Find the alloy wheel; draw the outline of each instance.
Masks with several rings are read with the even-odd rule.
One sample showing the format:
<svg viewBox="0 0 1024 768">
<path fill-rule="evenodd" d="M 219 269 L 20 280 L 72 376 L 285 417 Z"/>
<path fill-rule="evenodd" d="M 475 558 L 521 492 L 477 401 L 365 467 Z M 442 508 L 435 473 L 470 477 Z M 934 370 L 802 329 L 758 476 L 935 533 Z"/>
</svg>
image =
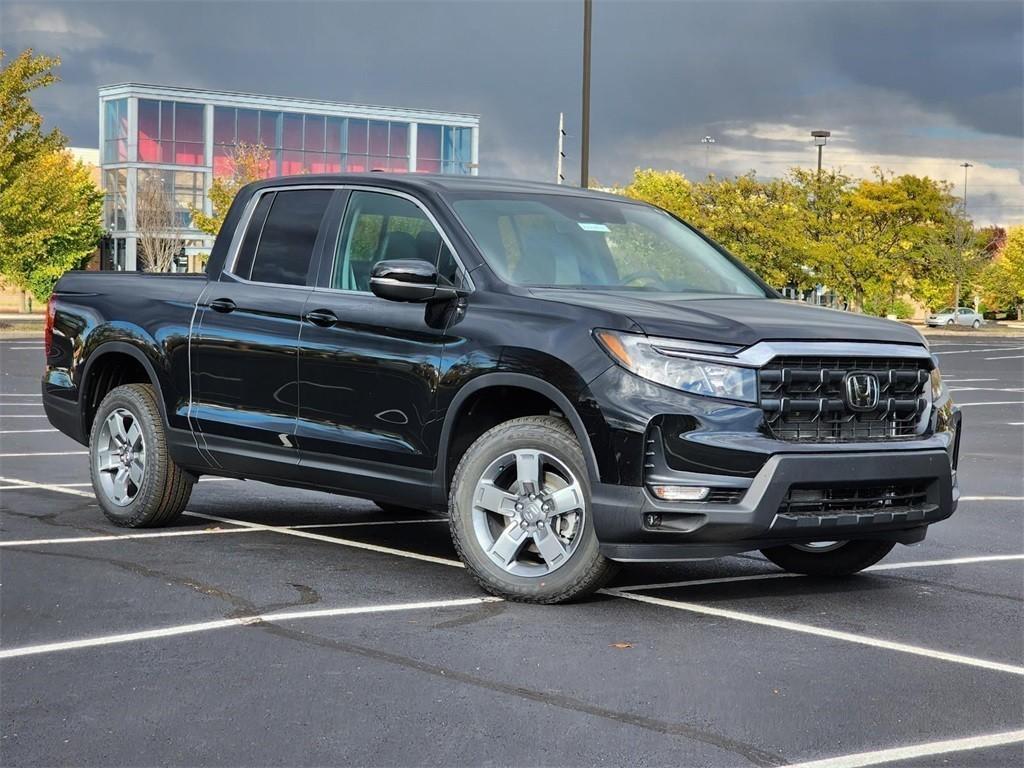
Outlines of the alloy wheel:
<svg viewBox="0 0 1024 768">
<path fill-rule="evenodd" d="M 549 453 L 532 449 L 516 449 L 503 455 L 491 463 L 483 473 L 474 490 L 472 506 L 473 527 L 477 541 L 490 560 L 507 573 L 528 577 L 543 577 L 567 563 L 581 541 L 586 511 L 583 486 L 566 464 Z"/>
<path fill-rule="evenodd" d="M 135 499 L 141 488 L 145 471 L 146 454 L 143 433 L 139 422 L 131 412 L 124 408 L 115 408 L 106 418 L 98 433 L 94 456 L 96 475 L 103 493 L 117 506 L 127 506 Z"/>
</svg>

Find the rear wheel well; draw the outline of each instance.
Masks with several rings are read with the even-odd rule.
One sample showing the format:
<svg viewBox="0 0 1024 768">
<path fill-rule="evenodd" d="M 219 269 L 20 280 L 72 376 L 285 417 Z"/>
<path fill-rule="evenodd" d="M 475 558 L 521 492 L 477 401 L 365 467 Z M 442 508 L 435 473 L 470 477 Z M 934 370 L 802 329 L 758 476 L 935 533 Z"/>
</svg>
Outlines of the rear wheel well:
<svg viewBox="0 0 1024 768">
<path fill-rule="evenodd" d="M 484 433 L 497 425 L 518 417 L 540 415 L 553 415 L 564 419 L 565 415 L 551 399 L 540 393 L 524 387 L 512 386 L 494 386 L 481 389 L 470 395 L 462 406 L 453 424 L 449 438 L 446 462 L 446 494 L 450 487 L 452 478 L 461 458 L 472 443 Z"/>
<path fill-rule="evenodd" d="M 145 367 L 138 359 L 129 354 L 121 352 L 110 352 L 101 355 L 90 366 L 84 387 L 83 407 L 85 423 L 84 430 L 86 437 L 90 434 L 95 413 L 105 396 L 116 387 L 131 383 L 153 384 Z"/>
</svg>

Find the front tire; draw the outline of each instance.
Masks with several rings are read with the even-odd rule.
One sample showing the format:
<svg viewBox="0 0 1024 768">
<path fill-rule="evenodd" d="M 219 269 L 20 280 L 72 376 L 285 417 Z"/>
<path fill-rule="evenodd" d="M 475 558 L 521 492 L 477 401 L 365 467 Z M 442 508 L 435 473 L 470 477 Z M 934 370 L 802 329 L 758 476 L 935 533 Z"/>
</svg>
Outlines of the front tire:
<svg viewBox="0 0 1024 768">
<path fill-rule="evenodd" d="M 976 319 L 977 320 L 974 320 L 972 324 L 972 328 L 976 330 L 980 328 L 981 326 L 981 321 Z"/>
<path fill-rule="evenodd" d="M 510 420 L 486 432 L 469 447 L 455 471 L 449 501 L 449 518 L 454 545 L 464 565 L 486 591 L 510 600 L 551 604 L 582 598 L 601 587 L 614 572 L 614 564 L 601 555 L 593 523 L 588 475 L 581 448 L 572 429 L 564 420 L 549 416 L 532 416 Z"/>
<path fill-rule="evenodd" d="M 813 576 L 832 577 L 851 575 L 879 562 L 894 548 L 894 542 L 863 540 L 864 541 L 824 542 L 814 545 L 791 545 L 762 549 L 762 554 L 772 562 L 789 572 Z"/>
<path fill-rule="evenodd" d="M 93 419 L 89 447 L 91 479 L 97 499 L 105 516 L 116 525 L 133 528 L 164 526 L 181 514 L 190 496 L 195 479 L 171 459 L 168 450 L 166 433 L 153 386 L 146 384 L 128 384 L 113 389 L 104 397 Z"/>
</svg>

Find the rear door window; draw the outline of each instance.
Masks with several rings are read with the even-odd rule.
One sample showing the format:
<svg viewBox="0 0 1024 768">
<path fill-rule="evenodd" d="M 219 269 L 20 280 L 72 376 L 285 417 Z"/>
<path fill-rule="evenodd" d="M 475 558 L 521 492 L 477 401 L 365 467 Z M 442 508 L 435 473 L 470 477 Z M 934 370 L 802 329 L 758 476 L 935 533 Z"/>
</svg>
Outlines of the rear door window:
<svg viewBox="0 0 1024 768">
<path fill-rule="evenodd" d="M 305 285 L 322 221 L 333 193 L 329 188 L 308 190 L 286 190 L 267 195 L 257 205 L 235 266 L 235 274 L 243 278 L 258 282 L 292 285 Z M 249 257 L 249 248 L 255 238 L 256 244 Z M 264 210 L 265 219 L 260 218 Z"/>
</svg>

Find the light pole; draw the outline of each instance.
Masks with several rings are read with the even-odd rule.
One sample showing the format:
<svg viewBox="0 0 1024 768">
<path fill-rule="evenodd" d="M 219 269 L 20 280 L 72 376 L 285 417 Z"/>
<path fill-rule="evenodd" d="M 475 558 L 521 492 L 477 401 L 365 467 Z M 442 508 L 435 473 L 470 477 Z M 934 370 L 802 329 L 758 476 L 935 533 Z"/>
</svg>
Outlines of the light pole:
<svg viewBox="0 0 1024 768">
<path fill-rule="evenodd" d="M 584 0 L 583 39 L 582 90 L 581 141 L 581 151 L 580 186 L 585 189 L 589 187 L 589 150 L 590 128 L 590 99 L 592 0 Z"/>
<path fill-rule="evenodd" d="M 715 144 L 716 142 L 715 138 L 709 135 L 705 135 L 700 141 L 705 147 L 705 174 L 710 176 L 710 151 L 711 145 Z"/>
<path fill-rule="evenodd" d="M 962 206 L 964 215 L 966 216 L 967 210 L 967 173 L 969 168 L 974 166 L 970 163 L 965 161 L 965 162 L 959 165 L 964 169 L 964 178 L 963 193 Z"/>
<path fill-rule="evenodd" d="M 827 130 L 814 130 L 810 132 L 814 142 L 817 147 L 817 172 L 820 177 L 822 167 L 822 161 L 823 147 L 826 145 L 828 137 L 832 134 Z"/>
<path fill-rule="evenodd" d="M 556 184 L 562 184 L 564 180 L 563 169 L 563 162 L 565 158 L 564 147 L 564 141 L 566 134 L 564 127 L 564 113 L 560 111 L 559 118 L 556 159 Z"/>
</svg>

